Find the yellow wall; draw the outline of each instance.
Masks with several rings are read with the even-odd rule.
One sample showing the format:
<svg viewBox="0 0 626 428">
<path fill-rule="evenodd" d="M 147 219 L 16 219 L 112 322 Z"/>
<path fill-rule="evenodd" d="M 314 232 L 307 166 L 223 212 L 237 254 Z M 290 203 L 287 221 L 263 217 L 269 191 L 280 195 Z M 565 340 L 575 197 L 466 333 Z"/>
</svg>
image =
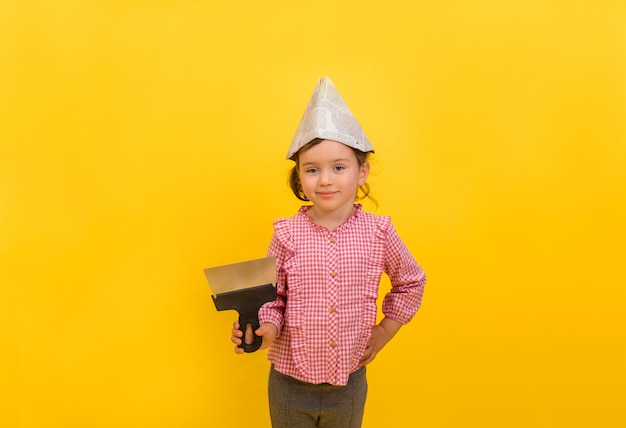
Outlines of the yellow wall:
<svg viewBox="0 0 626 428">
<path fill-rule="evenodd" d="M 363 427 L 528 427 L 621 426 L 626 423 L 625 277 L 626 203 L 626 5 L 620 1 L 372 1 L 50 0 L 0 1 L 0 396 L 0 427 L 268 427 L 265 392 L 267 367 L 264 353 L 235 357 L 228 336 L 234 313 L 216 313 L 201 268 L 265 255 L 273 218 L 294 214 L 299 205 L 285 184 L 289 163 L 282 158 L 318 76 L 330 75 L 377 148 L 371 183 L 380 208 L 366 202 L 365 208 L 389 215 L 430 278 L 422 310 L 369 368 L 370 393 Z"/>
</svg>

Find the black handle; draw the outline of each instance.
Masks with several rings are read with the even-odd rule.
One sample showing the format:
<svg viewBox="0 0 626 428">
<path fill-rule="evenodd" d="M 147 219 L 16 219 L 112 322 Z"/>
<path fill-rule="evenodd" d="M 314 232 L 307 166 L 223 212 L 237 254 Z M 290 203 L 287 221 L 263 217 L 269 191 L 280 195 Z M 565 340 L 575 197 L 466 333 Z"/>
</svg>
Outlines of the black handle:
<svg viewBox="0 0 626 428">
<path fill-rule="evenodd" d="M 257 330 L 260 326 L 258 318 L 258 312 L 260 308 L 264 303 L 272 301 L 276 299 L 277 295 L 276 287 L 272 284 L 266 284 L 261 286 L 224 293 L 218 295 L 212 296 L 215 306 L 218 311 L 227 310 L 236 310 L 239 314 L 239 328 L 242 333 L 242 344 L 237 346 L 247 353 L 254 352 L 260 348 L 262 344 L 262 337 L 258 336 L 254 334 L 254 342 L 250 344 L 245 344 L 245 332 L 247 324 L 251 324 L 253 332 Z"/>
<path fill-rule="evenodd" d="M 260 348 L 262 344 L 262 337 L 255 334 L 255 332 L 260 326 L 257 313 L 253 312 L 246 313 L 240 314 L 239 319 L 239 330 L 243 332 L 242 339 L 242 343 L 237 347 L 244 349 L 245 353 L 250 353 L 254 352 Z M 245 334 L 248 323 L 252 325 L 252 330 L 254 339 L 253 343 L 249 344 L 245 343 Z"/>
</svg>

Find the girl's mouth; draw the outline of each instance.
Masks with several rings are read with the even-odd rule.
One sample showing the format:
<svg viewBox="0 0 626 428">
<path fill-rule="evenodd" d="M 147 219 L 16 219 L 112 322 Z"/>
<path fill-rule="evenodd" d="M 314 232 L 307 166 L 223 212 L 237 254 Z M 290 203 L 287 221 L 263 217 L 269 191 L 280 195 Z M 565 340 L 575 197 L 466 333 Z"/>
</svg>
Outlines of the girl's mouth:
<svg viewBox="0 0 626 428">
<path fill-rule="evenodd" d="M 323 198 L 329 198 L 335 195 L 337 193 L 335 192 L 318 192 L 318 195 Z"/>
</svg>

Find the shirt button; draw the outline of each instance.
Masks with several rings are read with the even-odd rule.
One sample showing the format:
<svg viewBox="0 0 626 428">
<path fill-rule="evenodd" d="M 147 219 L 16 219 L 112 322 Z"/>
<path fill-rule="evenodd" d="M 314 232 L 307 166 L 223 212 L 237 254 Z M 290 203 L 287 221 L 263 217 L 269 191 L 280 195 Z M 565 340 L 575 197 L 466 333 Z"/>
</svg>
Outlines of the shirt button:
<svg viewBox="0 0 626 428">
<path fill-rule="evenodd" d="M 333 243 L 335 242 L 335 239 L 332 235 L 329 239 L 330 242 Z"/>
<path fill-rule="evenodd" d="M 336 277 L 337 274 L 336 271 L 331 271 L 330 275 L 333 277 Z"/>
<path fill-rule="evenodd" d="M 334 348 L 335 347 L 337 346 L 337 343 L 334 341 L 330 343 L 330 346 Z"/>
<path fill-rule="evenodd" d="M 335 313 L 337 311 L 336 307 L 331 307 L 330 310 L 331 313 Z"/>
</svg>

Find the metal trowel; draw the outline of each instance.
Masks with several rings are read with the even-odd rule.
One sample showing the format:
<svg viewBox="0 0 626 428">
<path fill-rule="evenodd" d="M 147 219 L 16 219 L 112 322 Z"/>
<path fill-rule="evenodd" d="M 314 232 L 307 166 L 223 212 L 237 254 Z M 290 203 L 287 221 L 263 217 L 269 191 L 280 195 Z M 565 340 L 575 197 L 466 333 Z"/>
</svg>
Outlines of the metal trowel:
<svg viewBox="0 0 626 428">
<path fill-rule="evenodd" d="M 259 328 L 258 311 L 263 304 L 275 300 L 277 295 L 276 288 L 276 257 L 267 257 L 258 259 L 203 269 L 212 293 L 212 297 L 217 310 L 236 310 L 239 314 L 239 320 L 240 330 L 245 334 L 246 325 L 251 324 L 254 332 Z M 238 346 L 248 353 L 258 350 L 262 343 L 262 337 L 254 335 L 254 342 L 250 344 L 245 343 L 245 337 L 242 337 L 242 344 Z"/>
</svg>

